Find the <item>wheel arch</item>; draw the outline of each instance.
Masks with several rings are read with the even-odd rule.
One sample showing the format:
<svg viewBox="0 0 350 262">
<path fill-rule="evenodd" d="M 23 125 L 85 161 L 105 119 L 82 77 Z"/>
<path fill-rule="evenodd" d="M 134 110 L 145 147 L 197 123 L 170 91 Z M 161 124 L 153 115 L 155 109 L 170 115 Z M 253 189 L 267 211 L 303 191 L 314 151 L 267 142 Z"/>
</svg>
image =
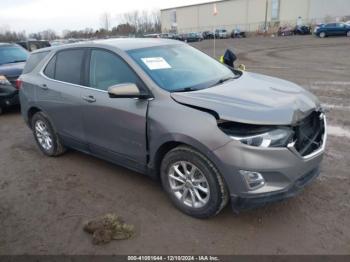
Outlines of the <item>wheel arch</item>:
<svg viewBox="0 0 350 262">
<path fill-rule="evenodd" d="M 159 179 L 160 175 L 160 169 L 161 163 L 165 155 L 170 151 L 175 148 L 179 146 L 186 146 L 193 149 L 197 151 L 209 159 L 215 166 L 221 174 L 221 170 L 220 166 L 219 161 L 213 152 L 214 150 L 207 147 L 198 141 L 190 137 L 183 135 L 173 135 L 167 139 L 163 140 L 153 147 L 150 148 L 149 160 L 148 165 L 150 177 L 151 176 L 156 179 Z"/>
<path fill-rule="evenodd" d="M 27 112 L 27 116 L 28 122 L 29 127 L 33 127 L 31 126 L 32 124 L 32 118 L 36 113 L 41 112 L 43 111 L 38 107 L 36 106 L 33 106 L 29 108 Z"/>
</svg>

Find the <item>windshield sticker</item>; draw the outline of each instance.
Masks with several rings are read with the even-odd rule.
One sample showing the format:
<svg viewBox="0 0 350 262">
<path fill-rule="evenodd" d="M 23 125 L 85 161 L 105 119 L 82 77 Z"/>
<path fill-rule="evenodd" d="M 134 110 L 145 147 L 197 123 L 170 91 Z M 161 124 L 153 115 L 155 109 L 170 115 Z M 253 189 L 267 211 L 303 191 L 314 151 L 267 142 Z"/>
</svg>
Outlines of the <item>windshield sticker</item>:
<svg viewBox="0 0 350 262">
<path fill-rule="evenodd" d="M 168 69 L 172 68 L 171 67 L 164 58 L 160 57 L 151 57 L 147 58 L 141 58 L 141 59 L 146 66 L 151 70 Z"/>
</svg>

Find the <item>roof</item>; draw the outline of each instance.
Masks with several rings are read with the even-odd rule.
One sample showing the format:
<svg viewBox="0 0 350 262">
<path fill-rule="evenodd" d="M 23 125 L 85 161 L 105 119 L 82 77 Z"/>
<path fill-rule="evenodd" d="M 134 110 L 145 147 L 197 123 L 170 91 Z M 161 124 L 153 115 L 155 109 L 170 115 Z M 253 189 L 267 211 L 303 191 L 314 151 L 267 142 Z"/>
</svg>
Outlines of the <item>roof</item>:
<svg viewBox="0 0 350 262">
<path fill-rule="evenodd" d="M 67 44 L 39 49 L 32 52 L 34 53 L 53 50 L 54 49 L 62 49 L 78 47 L 88 47 L 91 45 L 97 46 L 95 45 L 108 46 L 115 47 L 124 51 L 139 49 L 157 46 L 161 46 L 179 44 L 183 44 L 182 42 L 175 40 L 166 39 L 152 38 L 114 38 L 116 39 L 111 39 L 97 40 L 81 42 L 77 43 Z"/>
<path fill-rule="evenodd" d="M 175 44 L 179 44 L 182 43 L 176 40 L 165 39 L 155 38 L 118 38 L 116 39 L 98 40 L 91 42 L 95 44 L 100 44 L 109 45 L 115 47 L 116 47 L 125 51 L 129 50 L 145 48 L 157 46 L 171 45 Z"/>
<path fill-rule="evenodd" d="M 197 6 L 205 5 L 210 4 L 215 4 L 221 2 L 230 1 L 232 0 L 218 0 L 216 1 L 209 1 L 201 3 L 188 5 L 180 6 L 173 7 L 169 8 L 162 9 L 159 11 L 164 11 L 177 9 L 190 7 Z"/>
</svg>

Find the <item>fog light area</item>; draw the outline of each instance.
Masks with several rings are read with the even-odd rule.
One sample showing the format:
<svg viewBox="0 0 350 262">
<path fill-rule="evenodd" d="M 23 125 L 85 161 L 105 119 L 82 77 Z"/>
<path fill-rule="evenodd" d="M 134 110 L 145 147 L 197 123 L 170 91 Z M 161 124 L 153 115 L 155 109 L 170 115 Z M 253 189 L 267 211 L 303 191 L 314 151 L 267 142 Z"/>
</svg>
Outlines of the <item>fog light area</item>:
<svg viewBox="0 0 350 262">
<path fill-rule="evenodd" d="M 264 186 L 265 185 L 265 181 L 261 173 L 251 171 L 239 170 L 240 173 L 244 178 L 250 190 L 256 190 Z"/>
</svg>

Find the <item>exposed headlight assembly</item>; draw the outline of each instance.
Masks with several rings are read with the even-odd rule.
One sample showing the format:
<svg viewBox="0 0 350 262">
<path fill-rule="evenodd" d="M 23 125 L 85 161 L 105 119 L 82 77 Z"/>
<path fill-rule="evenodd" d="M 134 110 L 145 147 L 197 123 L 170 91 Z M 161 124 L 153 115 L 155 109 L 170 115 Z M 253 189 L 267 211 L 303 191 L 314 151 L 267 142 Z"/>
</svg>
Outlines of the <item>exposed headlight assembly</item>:
<svg viewBox="0 0 350 262">
<path fill-rule="evenodd" d="M 244 144 L 252 146 L 267 148 L 270 147 L 284 147 L 288 145 L 293 134 L 293 131 L 288 129 L 275 129 L 268 132 L 251 136 L 246 136 L 240 137 L 234 136 L 230 136 L 232 139 L 237 140 Z"/>
<path fill-rule="evenodd" d="M 292 141 L 294 136 L 294 132 L 291 128 L 285 127 L 273 127 L 252 125 L 236 123 L 228 122 L 218 122 L 219 128 L 230 137 L 235 140 L 239 141 L 246 145 L 265 148 L 274 147 L 285 147 Z"/>
</svg>

